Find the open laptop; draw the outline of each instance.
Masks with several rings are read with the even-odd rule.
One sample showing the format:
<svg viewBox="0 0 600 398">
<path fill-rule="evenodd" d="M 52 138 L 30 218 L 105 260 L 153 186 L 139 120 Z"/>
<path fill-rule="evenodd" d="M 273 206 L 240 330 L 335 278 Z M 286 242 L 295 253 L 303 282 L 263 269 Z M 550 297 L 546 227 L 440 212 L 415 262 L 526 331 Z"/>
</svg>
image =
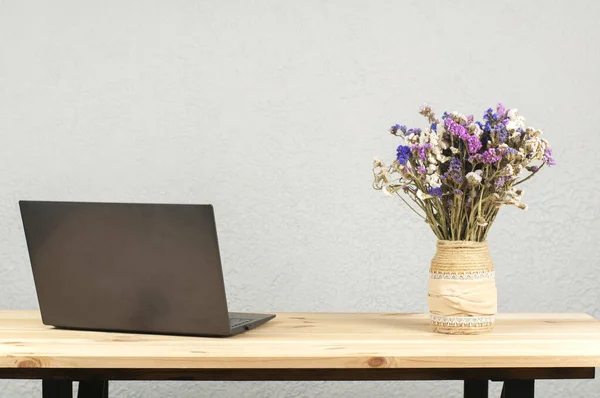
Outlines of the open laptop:
<svg viewBox="0 0 600 398">
<path fill-rule="evenodd" d="M 227 305 L 213 206 L 206 205 L 19 201 L 20 209 L 43 323 L 57 327 L 90 330 L 212 336 L 230 336 L 252 329 L 275 317 L 271 314 L 229 313 Z"/>
</svg>

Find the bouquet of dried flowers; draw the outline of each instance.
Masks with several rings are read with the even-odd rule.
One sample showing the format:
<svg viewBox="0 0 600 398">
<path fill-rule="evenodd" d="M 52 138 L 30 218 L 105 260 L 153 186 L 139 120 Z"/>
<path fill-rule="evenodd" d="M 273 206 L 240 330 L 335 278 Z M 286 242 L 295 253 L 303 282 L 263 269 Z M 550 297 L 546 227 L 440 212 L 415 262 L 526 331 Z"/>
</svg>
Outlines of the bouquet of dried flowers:
<svg viewBox="0 0 600 398">
<path fill-rule="evenodd" d="M 541 130 L 525 126 L 523 117 L 519 115 L 517 109 L 508 109 L 499 103 L 495 110 L 491 108 L 484 113 L 482 121 L 475 121 L 472 115 L 465 115 L 455 112 L 443 114 L 440 121 L 429 105 L 421 106 L 420 114 L 427 118 L 429 127 L 424 130 L 396 124 L 389 129 L 392 134 L 403 139 L 405 143 L 397 147 L 396 159 L 389 167 L 376 157 L 373 164 L 374 188 L 382 191 L 387 195 L 398 195 L 417 215 L 425 220 L 439 240 L 451 240 L 484 241 L 502 205 L 513 205 L 526 211 L 527 206 L 521 202 L 523 191 L 517 187 L 539 172 L 546 165 L 551 166 L 555 164 L 551 149 L 543 138 Z M 406 197 L 417 206 L 412 206 Z"/>
</svg>

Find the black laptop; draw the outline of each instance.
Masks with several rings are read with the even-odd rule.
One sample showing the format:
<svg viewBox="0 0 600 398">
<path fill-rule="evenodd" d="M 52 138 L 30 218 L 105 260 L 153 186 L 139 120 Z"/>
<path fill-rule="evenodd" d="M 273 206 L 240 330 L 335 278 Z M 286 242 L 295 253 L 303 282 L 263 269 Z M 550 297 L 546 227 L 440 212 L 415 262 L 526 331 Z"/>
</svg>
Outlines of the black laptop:
<svg viewBox="0 0 600 398">
<path fill-rule="evenodd" d="M 109 203 L 32 201 L 19 201 L 20 208 L 43 324 L 74 329 L 208 336 L 230 336 L 252 329 L 275 317 L 271 314 L 229 313 L 223 277 L 213 205 Z"/>
</svg>

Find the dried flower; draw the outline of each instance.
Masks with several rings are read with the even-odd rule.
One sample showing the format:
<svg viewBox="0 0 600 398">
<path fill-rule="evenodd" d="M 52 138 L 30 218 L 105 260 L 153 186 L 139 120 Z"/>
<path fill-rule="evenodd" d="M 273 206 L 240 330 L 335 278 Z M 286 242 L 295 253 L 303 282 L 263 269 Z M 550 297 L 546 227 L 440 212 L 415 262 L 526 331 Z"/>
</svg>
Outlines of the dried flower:
<svg viewBox="0 0 600 398">
<path fill-rule="evenodd" d="M 408 146 L 399 145 L 397 149 L 397 159 L 400 164 L 405 165 L 412 154 L 411 148 Z"/>
<path fill-rule="evenodd" d="M 441 187 L 433 187 L 435 188 L 431 188 L 428 190 L 428 194 L 435 197 L 441 198 L 443 192 Z"/>
<path fill-rule="evenodd" d="M 482 181 L 481 173 L 482 174 L 481 170 L 475 170 L 477 171 L 467 173 L 466 178 L 469 184 L 469 185 L 474 186 L 480 184 Z"/>
<path fill-rule="evenodd" d="M 397 147 L 396 160 L 388 167 L 379 159 L 373 160 L 374 188 L 383 190 L 386 195 L 399 194 L 400 190 L 409 197 L 423 214 L 411 207 L 424 218 L 438 238 L 483 241 L 501 205 L 511 205 L 524 209 L 528 207 L 521 202 L 523 191 L 515 187 L 538 173 L 544 164 L 551 166 L 556 164 L 547 141 L 541 137 L 543 131 L 524 125 L 525 118 L 519 115 L 516 109 L 508 109 L 501 103 L 485 111 L 481 121 L 475 121 L 473 116 L 454 112 L 444 112 L 441 119 L 437 119 L 431 107 L 425 104 L 419 112 L 427 118 L 428 123 L 425 129 L 411 128 L 398 124 L 391 127 L 389 131 L 405 142 Z M 520 176 L 522 172 L 529 172 L 525 177 Z"/>
<path fill-rule="evenodd" d="M 406 126 L 397 124 L 395 124 L 390 128 L 389 132 L 395 135 L 398 135 L 398 131 L 400 131 L 402 133 L 406 133 Z"/>
</svg>

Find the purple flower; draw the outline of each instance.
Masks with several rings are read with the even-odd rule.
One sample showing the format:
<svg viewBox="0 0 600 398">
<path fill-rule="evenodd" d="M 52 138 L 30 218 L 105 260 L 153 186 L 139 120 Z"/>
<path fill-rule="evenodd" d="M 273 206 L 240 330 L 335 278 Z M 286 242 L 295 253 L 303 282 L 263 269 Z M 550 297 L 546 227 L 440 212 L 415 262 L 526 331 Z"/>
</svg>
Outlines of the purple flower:
<svg viewBox="0 0 600 398">
<path fill-rule="evenodd" d="M 508 132 L 503 124 L 501 124 L 502 128 L 499 129 L 498 133 L 499 141 L 503 143 L 507 141 L 508 139 Z"/>
<path fill-rule="evenodd" d="M 509 110 L 505 108 L 503 104 L 502 103 L 498 103 L 497 106 L 497 113 L 501 119 L 507 118 L 506 117 Z"/>
<path fill-rule="evenodd" d="M 481 149 L 482 145 L 478 137 L 476 136 L 470 135 L 465 127 L 457 123 L 450 118 L 445 119 L 445 123 L 447 130 L 451 132 L 455 136 L 459 137 L 466 143 L 468 147 L 469 153 L 476 153 Z"/>
<path fill-rule="evenodd" d="M 494 163 L 498 162 L 502 160 L 502 156 L 496 153 L 495 149 L 494 148 L 490 148 L 486 151 L 485 151 L 481 154 L 476 154 L 469 157 L 469 162 L 473 163 L 475 161 L 480 161 L 484 163 Z"/>
<path fill-rule="evenodd" d="M 397 149 L 397 159 L 400 164 L 405 165 L 412 154 L 411 148 L 409 146 L 399 145 Z"/>
<path fill-rule="evenodd" d="M 497 155 L 495 150 L 493 148 L 489 148 L 488 150 L 483 153 L 482 160 L 485 163 L 495 163 L 501 161 L 502 157 L 501 155 Z"/>
<path fill-rule="evenodd" d="M 406 133 L 406 127 L 407 126 L 403 125 L 396 124 L 392 126 L 389 131 L 393 134 L 396 135 L 398 131 L 400 131 L 404 133 Z"/>
<path fill-rule="evenodd" d="M 486 120 L 491 123 L 499 120 L 498 114 L 494 112 L 492 108 L 488 108 L 482 117 Z"/>
<path fill-rule="evenodd" d="M 482 148 L 482 144 L 480 140 L 477 136 L 470 135 L 466 141 L 468 146 L 469 153 L 476 153 Z"/>
<path fill-rule="evenodd" d="M 428 193 L 429 195 L 437 197 L 441 199 L 442 195 L 442 188 L 440 187 L 436 187 L 434 188 L 429 188 Z"/>
<path fill-rule="evenodd" d="M 421 174 L 425 174 L 427 173 L 426 168 L 422 166 L 418 166 L 417 169 Z"/>
<path fill-rule="evenodd" d="M 466 128 L 463 126 L 455 122 L 455 121 L 450 118 L 446 118 L 445 121 L 446 129 L 450 132 L 455 136 L 459 136 L 457 137 L 462 138 L 467 134 L 468 134 Z"/>
<path fill-rule="evenodd" d="M 462 191 L 459 189 L 454 189 L 455 196 L 456 195 L 463 195 L 463 191 Z"/>
<path fill-rule="evenodd" d="M 456 158 L 452 158 L 449 163 L 449 168 L 447 172 L 441 176 L 442 181 L 450 180 L 460 184 L 463 182 L 464 178 L 462 174 L 462 162 Z"/>
<path fill-rule="evenodd" d="M 494 183 L 496 187 L 497 188 L 499 189 L 503 187 L 506 183 L 508 181 L 511 179 L 511 176 L 504 176 L 497 178 L 495 182 Z"/>
<path fill-rule="evenodd" d="M 422 146 L 412 146 L 410 150 L 418 152 L 418 155 L 420 159 L 424 162 L 426 161 L 426 150 L 430 149 L 431 148 L 431 144 L 427 143 Z"/>
<path fill-rule="evenodd" d="M 461 159 L 453 158 L 452 158 L 449 163 L 449 169 L 450 171 L 459 172 L 461 171 L 462 163 L 460 160 Z"/>
<path fill-rule="evenodd" d="M 422 131 L 420 128 L 413 128 L 415 129 L 410 129 L 405 132 L 405 136 L 406 134 L 407 136 L 411 134 L 420 135 Z"/>
<path fill-rule="evenodd" d="M 432 131 L 436 132 L 437 134 L 437 123 L 432 123 L 430 127 Z"/>
<path fill-rule="evenodd" d="M 547 166 L 552 166 L 556 165 L 556 161 L 553 159 L 552 154 L 552 149 L 550 148 L 546 148 L 544 152 L 543 159 L 543 161 L 547 163 L 549 165 Z"/>
</svg>

